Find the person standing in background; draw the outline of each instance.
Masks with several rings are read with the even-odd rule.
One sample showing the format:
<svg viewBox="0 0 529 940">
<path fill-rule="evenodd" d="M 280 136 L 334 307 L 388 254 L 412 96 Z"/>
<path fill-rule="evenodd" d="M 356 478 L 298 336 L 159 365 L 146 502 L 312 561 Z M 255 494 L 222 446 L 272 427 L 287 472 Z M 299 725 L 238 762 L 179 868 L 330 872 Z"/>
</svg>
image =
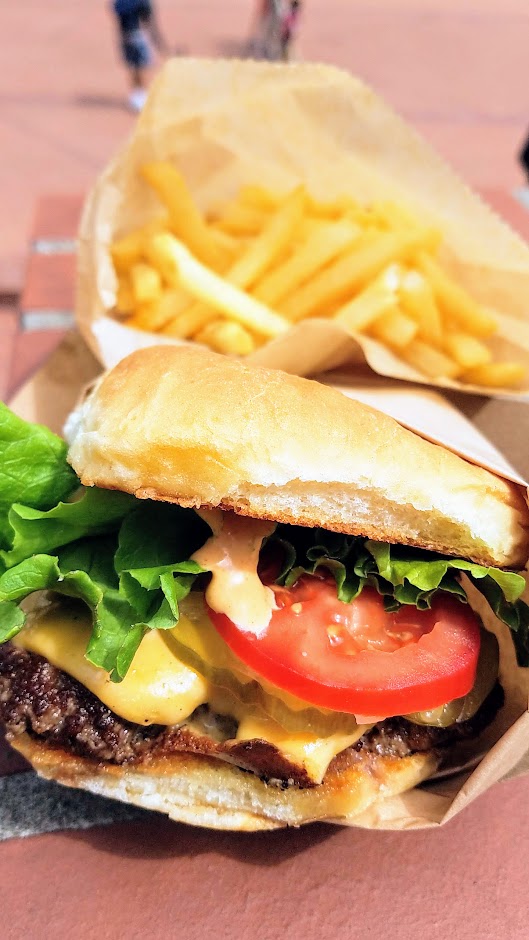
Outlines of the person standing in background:
<svg viewBox="0 0 529 940">
<path fill-rule="evenodd" d="M 122 57 L 129 71 L 131 84 L 128 102 L 131 109 L 138 112 L 142 109 L 147 96 L 148 70 L 152 63 L 152 53 L 151 44 L 163 55 L 169 54 L 169 50 L 159 30 L 151 0 L 113 0 L 112 8 L 117 20 Z"/>
</svg>

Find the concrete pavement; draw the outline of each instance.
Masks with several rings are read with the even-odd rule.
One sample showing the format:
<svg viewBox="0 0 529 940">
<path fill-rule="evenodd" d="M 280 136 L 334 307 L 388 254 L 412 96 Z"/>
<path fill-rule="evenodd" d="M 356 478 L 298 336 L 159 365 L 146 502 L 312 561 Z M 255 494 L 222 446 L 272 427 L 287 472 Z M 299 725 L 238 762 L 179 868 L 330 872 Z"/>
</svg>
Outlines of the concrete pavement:
<svg viewBox="0 0 529 940">
<path fill-rule="evenodd" d="M 514 157 L 529 120 L 528 64 L 529 36 L 529 8 L 525 0 L 401 0 L 307 0 L 299 47 L 303 58 L 331 62 L 350 69 L 372 84 L 475 185 L 512 189 L 523 181 Z M 83 192 L 131 128 L 134 118 L 122 107 L 127 86 L 117 53 L 114 31 L 106 0 L 25 0 L 24 4 L 6 4 L 3 12 L 3 76 L 0 94 L 0 293 L 21 288 L 26 247 L 35 198 L 43 192 Z M 251 0 L 158 0 L 159 20 L 171 44 L 184 46 L 191 54 L 236 55 L 246 34 L 252 11 Z"/>
</svg>

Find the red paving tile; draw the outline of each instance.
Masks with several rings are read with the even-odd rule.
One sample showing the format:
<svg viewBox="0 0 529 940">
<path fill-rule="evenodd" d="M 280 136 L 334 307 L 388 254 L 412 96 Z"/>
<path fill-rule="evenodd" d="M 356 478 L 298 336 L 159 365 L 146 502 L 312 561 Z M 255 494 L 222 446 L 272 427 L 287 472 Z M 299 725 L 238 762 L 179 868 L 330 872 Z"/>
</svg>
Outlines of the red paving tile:
<svg viewBox="0 0 529 940">
<path fill-rule="evenodd" d="M 15 337 L 13 348 L 13 355 L 10 370 L 4 373 L 10 377 L 6 380 L 7 392 L 10 398 L 23 382 L 41 366 L 59 344 L 64 335 L 64 331 L 58 330 L 41 331 L 20 333 Z"/>
<path fill-rule="evenodd" d="M 25 283 L 20 303 L 20 307 L 23 312 L 33 310 L 72 311 L 74 304 L 75 256 L 71 254 L 46 255 L 33 252 L 29 257 L 27 267 Z"/>
<path fill-rule="evenodd" d="M 80 218 L 84 196 L 79 194 L 56 193 L 58 194 L 43 194 L 37 202 L 31 236 L 32 240 L 43 239 L 58 240 L 75 238 Z"/>
</svg>

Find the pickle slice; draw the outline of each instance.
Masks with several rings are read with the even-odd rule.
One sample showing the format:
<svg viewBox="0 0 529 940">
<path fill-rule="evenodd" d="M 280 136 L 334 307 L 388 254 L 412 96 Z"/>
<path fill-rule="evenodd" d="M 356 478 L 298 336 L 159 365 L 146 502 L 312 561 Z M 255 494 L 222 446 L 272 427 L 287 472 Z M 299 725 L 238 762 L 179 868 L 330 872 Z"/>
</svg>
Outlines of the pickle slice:
<svg viewBox="0 0 529 940">
<path fill-rule="evenodd" d="M 498 679 L 499 663 L 499 648 L 495 635 L 483 629 L 481 636 L 481 644 L 475 680 L 473 687 L 467 695 L 452 701 L 435 709 L 406 715 L 407 719 L 418 724 L 445 728 L 456 723 L 461 723 L 473 717 L 479 709 L 493 688 Z"/>
</svg>

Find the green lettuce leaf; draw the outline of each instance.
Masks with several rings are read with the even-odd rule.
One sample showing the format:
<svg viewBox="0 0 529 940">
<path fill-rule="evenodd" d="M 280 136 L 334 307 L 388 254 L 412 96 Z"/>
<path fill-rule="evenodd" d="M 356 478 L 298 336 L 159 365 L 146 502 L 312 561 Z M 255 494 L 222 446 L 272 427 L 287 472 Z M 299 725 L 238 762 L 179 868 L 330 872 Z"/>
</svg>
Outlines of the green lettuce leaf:
<svg viewBox="0 0 529 940">
<path fill-rule="evenodd" d="M 42 510 L 50 509 L 70 495 L 79 484 L 76 475 L 66 460 L 67 444 L 43 426 L 29 423 L 19 418 L 0 402 L 0 544 L 9 542 L 5 530 L 8 513 L 14 503 L 22 503 L 26 506 Z"/>
<path fill-rule="evenodd" d="M 416 587 L 422 592 L 428 592 L 437 588 L 455 571 L 463 571 L 474 581 L 490 578 L 496 583 L 509 603 L 516 601 L 522 595 L 525 585 L 523 577 L 515 573 L 478 565 L 464 560 L 440 556 L 417 549 L 409 549 L 371 541 L 366 541 L 366 548 L 375 559 L 380 575 L 395 586 L 403 585 L 406 581 Z"/>
<path fill-rule="evenodd" d="M 466 603 L 466 596 L 459 574 L 464 573 L 484 596 L 497 617 L 507 625 L 512 632 L 519 665 L 529 667 L 529 606 L 520 599 L 525 587 L 525 578 L 520 574 L 480 565 L 464 560 L 440 555 L 419 549 L 393 545 L 317 530 L 300 530 L 291 526 L 279 526 L 270 540 L 276 540 L 284 556 L 279 581 L 289 587 L 304 573 L 312 574 L 320 567 L 326 567 L 335 578 L 339 599 L 349 601 L 358 595 L 365 585 L 373 586 L 383 597 L 386 609 L 394 610 L 404 604 L 416 605 L 420 610 L 430 607 L 434 595 L 440 591 L 450 592 Z"/>
<path fill-rule="evenodd" d="M 9 550 L 0 551 L 0 571 L 8 569 L 34 554 L 53 551 L 57 548 L 85 536 L 95 536 L 114 529 L 116 525 L 138 503 L 133 497 L 124 493 L 94 488 L 79 489 L 79 498 L 67 503 L 60 502 L 51 509 L 44 511 L 16 503 L 8 511 L 5 532 L 9 539 Z"/>
<path fill-rule="evenodd" d="M 0 643 L 3 643 L 11 639 L 19 633 L 25 622 L 25 615 L 16 602 L 7 601 L 0 604 Z"/>
</svg>

